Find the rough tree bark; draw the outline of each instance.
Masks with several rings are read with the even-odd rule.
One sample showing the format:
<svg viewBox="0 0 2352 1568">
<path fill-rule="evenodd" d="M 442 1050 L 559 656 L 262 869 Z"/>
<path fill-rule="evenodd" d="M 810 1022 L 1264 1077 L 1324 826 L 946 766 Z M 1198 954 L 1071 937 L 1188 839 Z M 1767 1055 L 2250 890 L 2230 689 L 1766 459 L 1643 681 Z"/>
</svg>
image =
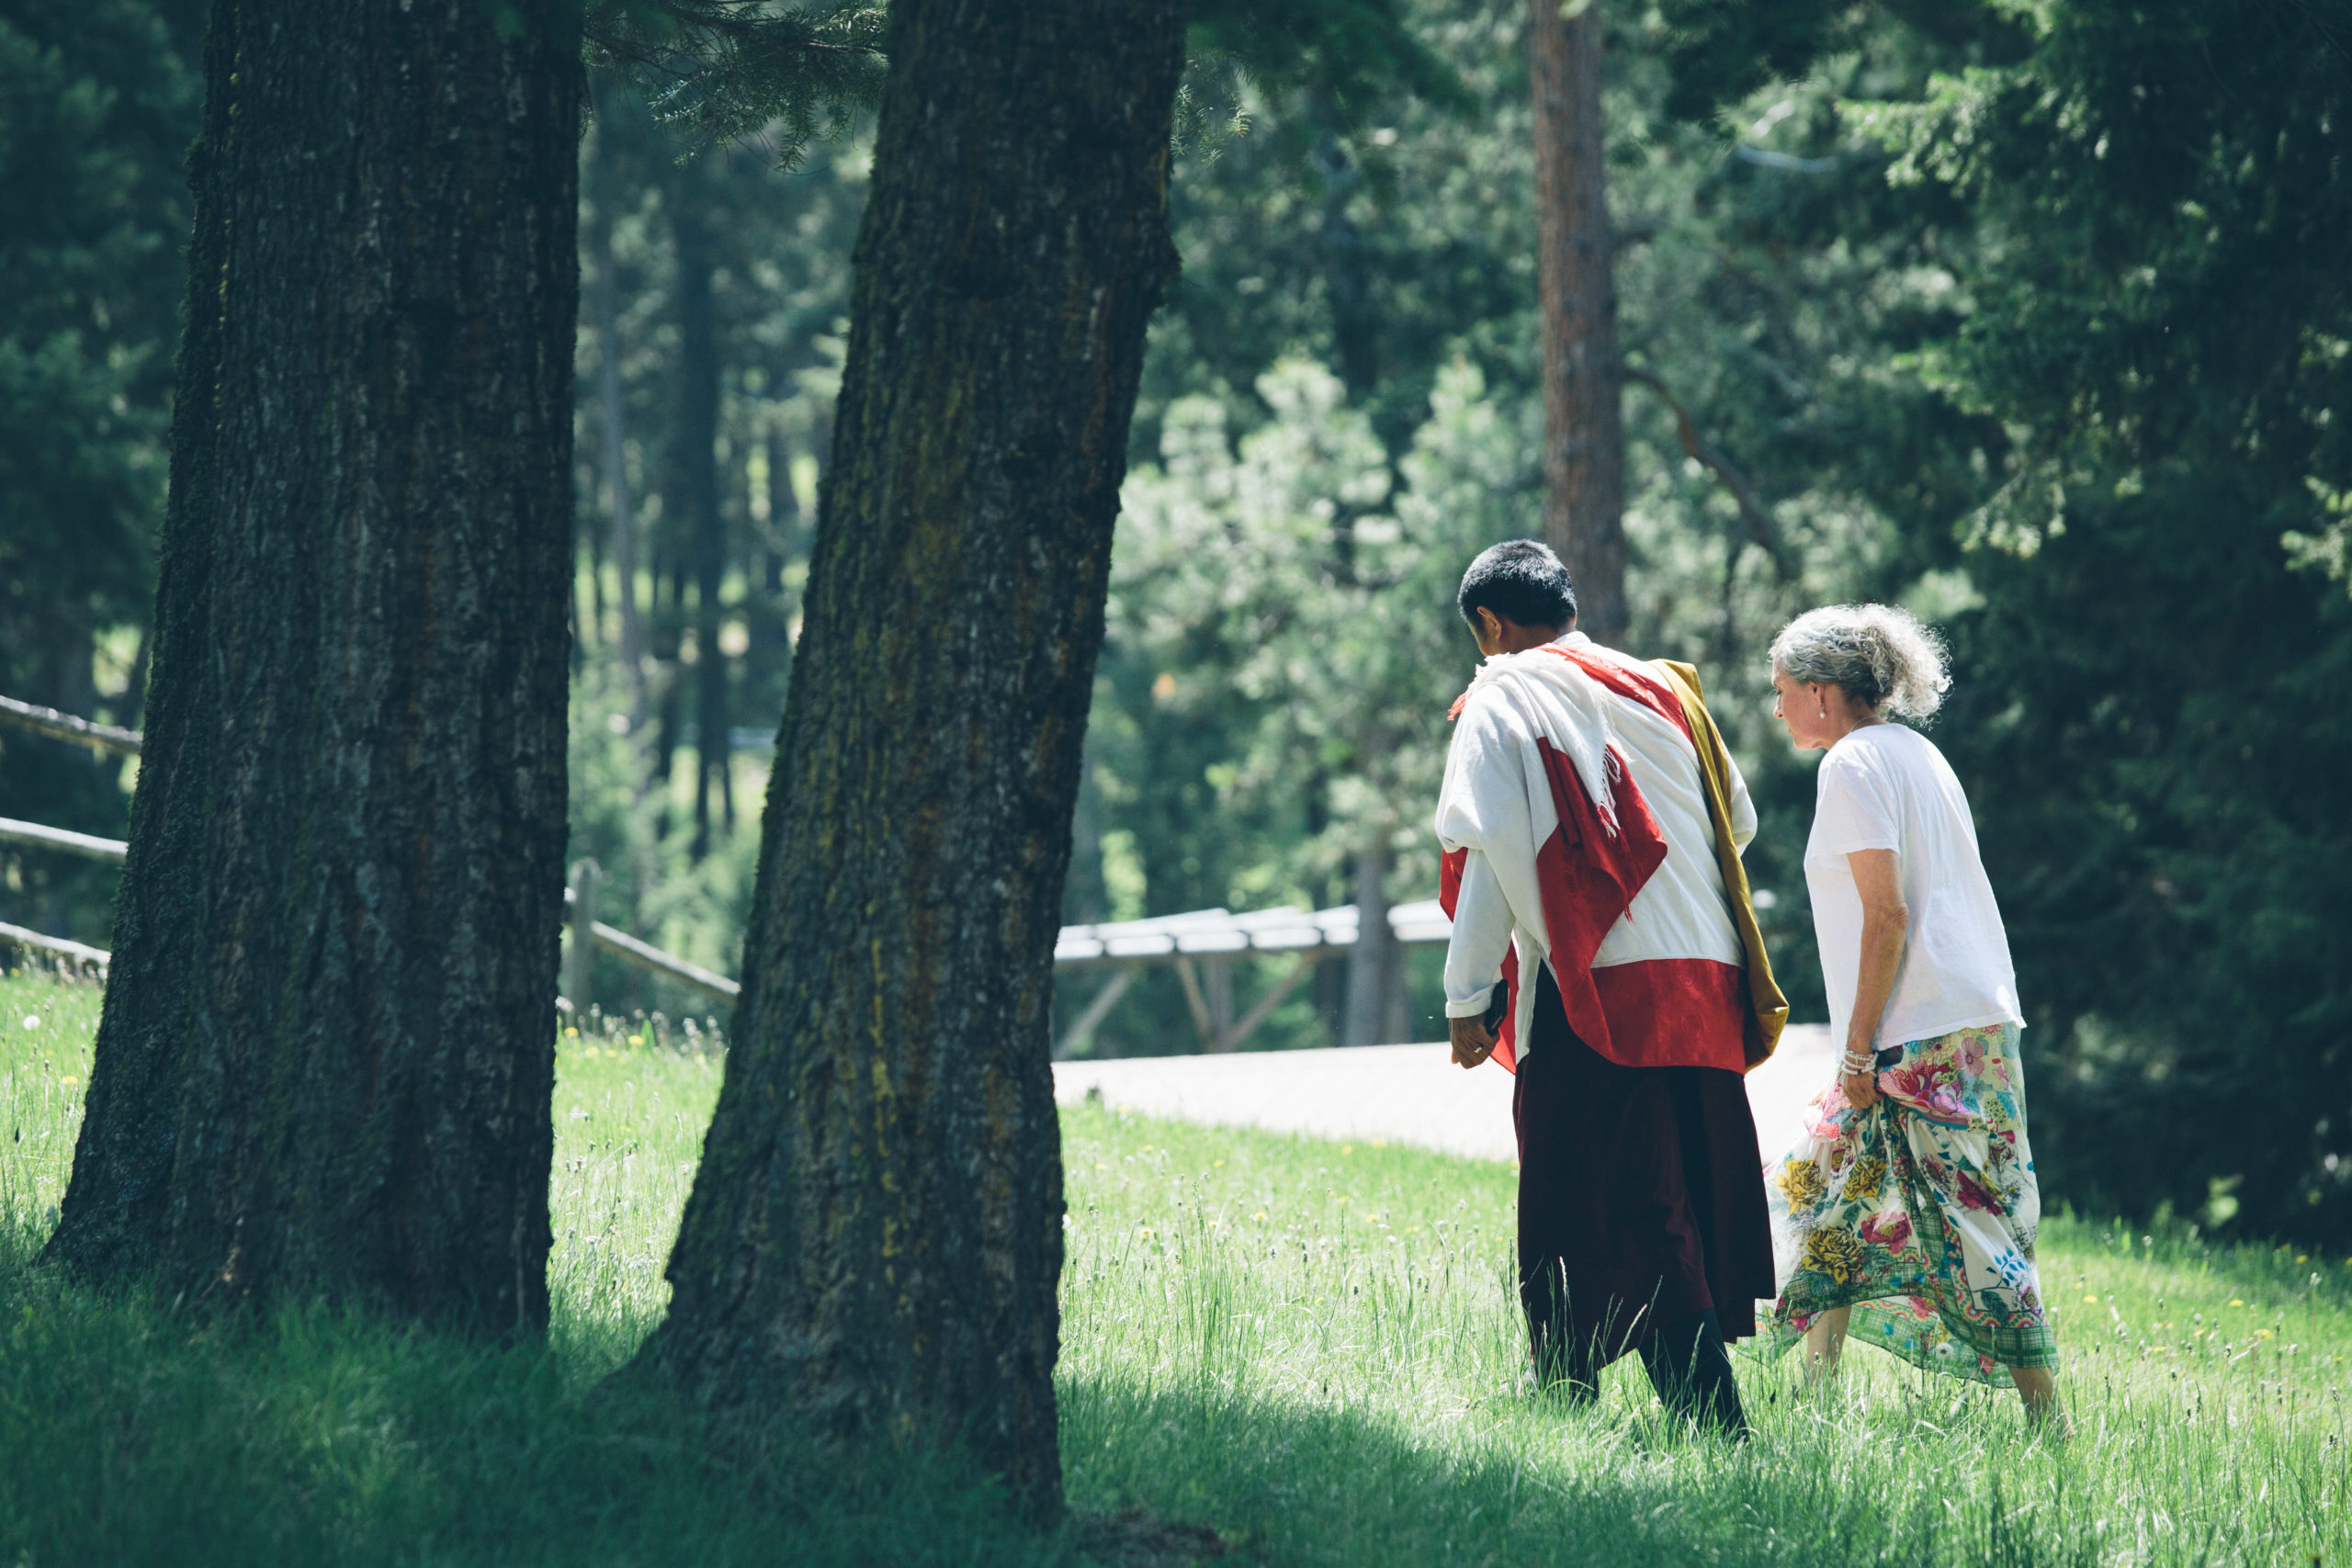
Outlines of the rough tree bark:
<svg viewBox="0 0 2352 1568">
<path fill-rule="evenodd" d="M 159 1277 L 165 1289 L 222 1303 L 314 1293 L 450 1325 L 526 1333 L 544 1325 L 555 983 L 563 873 L 578 48 L 558 0 L 517 4 L 503 17 L 475 0 L 219 0 L 207 40 L 208 105 L 190 165 L 197 206 L 145 745 L 87 1113 L 51 1254 L 88 1277 Z"/>
<path fill-rule="evenodd" d="M 1539 274 L 1545 416 L 1544 533 L 1576 581 L 1582 628 L 1604 644 L 1621 644 L 1627 626 L 1622 376 L 1617 341 L 1612 231 L 1607 208 L 1601 79 L 1602 31 L 1598 6 L 1564 6 L 1556 0 L 1532 0 L 1531 54 L 1539 231 Z"/>
<path fill-rule="evenodd" d="M 796 664 L 771 790 L 727 1077 L 669 1271 L 673 1304 L 643 1356 L 712 1405 L 791 1417 L 816 1429 L 960 1435 L 1040 1517 L 1059 1510 L 1054 1389 L 1063 1201 L 1049 1065 L 1051 963 L 1125 454 L 1148 317 L 1176 266 L 1165 217 L 1170 115 L 1183 39 L 1176 0 L 899 0 L 869 200 L 856 252 L 851 342 Z"/>
</svg>

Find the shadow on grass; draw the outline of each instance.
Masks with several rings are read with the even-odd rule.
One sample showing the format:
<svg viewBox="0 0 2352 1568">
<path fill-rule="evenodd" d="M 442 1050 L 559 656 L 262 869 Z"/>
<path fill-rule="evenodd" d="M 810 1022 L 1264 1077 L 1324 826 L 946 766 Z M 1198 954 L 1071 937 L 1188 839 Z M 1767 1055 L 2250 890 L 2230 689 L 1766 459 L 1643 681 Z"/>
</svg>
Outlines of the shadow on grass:
<svg viewBox="0 0 2352 1568">
<path fill-rule="evenodd" d="M 1618 1403 L 1589 1411 L 1498 1395 L 1485 1410 L 1466 1410 L 1460 1441 L 1406 1432 L 1347 1409 L 1205 1393 L 1152 1392 L 1095 1383 L 1065 1386 L 1062 1404 L 1065 1475 L 1073 1506 L 1099 1508 L 1138 1503 L 1165 1519 L 1214 1521 L 1243 1561 L 1320 1564 L 1619 1564 L 1894 1562 L 1969 1566 L 2096 1562 L 2114 1542 L 2086 1488 L 2070 1481 L 2065 1456 L 2027 1447 L 2007 1405 L 1984 1397 L 1954 1401 L 1946 1383 L 1918 1410 L 1919 1427 L 1995 1462 L 1951 1473 L 1891 1441 L 1860 1464 L 1822 1417 L 1780 1405 L 1745 1446 L 1673 1429 L 1653 1413 Z M 2221 1535 L 2163 1561 L 2233 1561 L 2255 1541 L 2220 1540 Z"/>
<path fill-rule="evenodd" d="M 2138 1507 L 2089 1481 L 2086 1453 L 2052 1455 L 2019 1442 L 2009 1404 L 1990 1396 L 1960 1399 L 1941 1382 L 1859 1442 L 1834 1408 L 1772 1401 L 1783 1380 L 1742 1364 L 1761 1435 L 1740 1449 L 1679 1433 L 1622 1396 L 1589 1413 L 1534 1405 L 1502 1393 L 1409 1430 L 1370 1413 L 1267 1393 L 1151 1388 L 1072 1378 L 1062 1385 L 1063 1453 L 1073 1522 L 1046 1539 L 1024 1530 L 996 1490 L 956 1454 L 880 1447 L 820 1448 L 786 1439 L 758 1453 L 720 1447 L 657 1391 L 592 1383 L 578 1363 L 547 1348 L 498 1349 L 314 1310 L 242 1328 L 178 1320 L 142 1298 L 83 1292 L 29 1262 L 29 1232 L 0 1234 L 0 1562 L 447 1564 L 1079 1564 L 1166 1568 L 1194 1562 L 1363 1564 L 1769 1562 L 2045 1563 L 2103 1561 Z M 2220 1562 L 2263 1556 L 2265 1544 L 2214 1515 L 2189 1522 L 2145 1561 Z M 2188 1502 L 2189 1465 L 2211 1462 L 2187 1450 L 2133 1483 Z M 2249 1454 L 2277 1485 L 2293 1483 L 2302 1457 Z"/>
<path fill-rule="evenodd" d="M 499 1349 L 320 1311 L 288 1313 L 262 1326 L 190 1324 L 137 1295 L 99 1296 L 28 1262 L 29 1237 L 7 1237 L 0 1262 L 0 1561 L 37 1563 L 536 1563 L 1047 1564 L 1079 1562 L 1080 1524 L 1044 1540 L 1022 1528 L 997 1490 L 953 1453 L 779 1444 L 756 1454 L 710 1444 L 696 1425 L 654 1392 L 590 1384 L 547 1348 Z"/>
</svg>

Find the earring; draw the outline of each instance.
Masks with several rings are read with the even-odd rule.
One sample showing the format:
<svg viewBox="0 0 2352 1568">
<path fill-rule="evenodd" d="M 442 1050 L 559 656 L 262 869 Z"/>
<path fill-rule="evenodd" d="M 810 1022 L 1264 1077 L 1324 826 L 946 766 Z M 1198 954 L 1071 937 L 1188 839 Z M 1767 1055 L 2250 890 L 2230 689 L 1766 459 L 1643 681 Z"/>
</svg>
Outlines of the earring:
<svg viewBox="0 0 2352 1568">
<path fill-rule="evenodd" d="M 1819 708 L 1819 716 L 1825 720 L 1826 717 L 1826 699 L 1821 701 Z"/>
</svg>

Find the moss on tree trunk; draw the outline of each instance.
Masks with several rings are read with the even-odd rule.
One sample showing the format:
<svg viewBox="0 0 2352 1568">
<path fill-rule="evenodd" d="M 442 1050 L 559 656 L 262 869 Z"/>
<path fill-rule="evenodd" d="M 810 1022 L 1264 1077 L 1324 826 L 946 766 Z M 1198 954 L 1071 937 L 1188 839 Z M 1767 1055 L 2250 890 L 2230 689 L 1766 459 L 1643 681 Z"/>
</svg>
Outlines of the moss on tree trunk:
<svg viewBox="0 0 2352 1568">
<path fill-rule="evenodd" d="M 577 86 L 577 38 L 556 0 L 498 10 L 471 0 L 219 0 L 207 42 L 208 105 L 190 165 L 197 206 L 146 739 L 88 1109 L 52 1254 L 92 1278 L 154 1277 L 191 1299 L 233 1302 L 294 1292 L 364 1302 L 437 1322 L 526 1332 L 545 1325 L 552 1043 L 564 835 Z"/>
<path fill-rule="evenodd" d="M 1054 1396 L 1063 1199 L 1049 1065 L 1051 960 L 1127 438 L 1148 315 L 1175 266 L 1165 218 L 1170 120 L 1183 31 L 1170 0 L 1109 7 L 1076 0 L 899 0 L 869 201 L 856 252 L 850 347 L 795 668 L 771 789 L 727 1077 L 673 1261 L 673 1305 L 644 1355 L 716 1406 L 784 1411 L 831 1432 L 864 1428 L 964 1437 L 1040 1517 L 1060 1506 Z"/>
</svg>

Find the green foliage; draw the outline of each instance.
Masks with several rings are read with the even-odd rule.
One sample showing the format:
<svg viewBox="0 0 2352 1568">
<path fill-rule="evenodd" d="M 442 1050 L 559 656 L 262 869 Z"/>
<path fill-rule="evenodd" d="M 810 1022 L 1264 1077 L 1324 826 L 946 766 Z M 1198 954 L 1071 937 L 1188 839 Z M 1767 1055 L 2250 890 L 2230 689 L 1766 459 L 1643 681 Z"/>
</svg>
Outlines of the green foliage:
<svg viewBox="0 0 2352 1568">
<path fill-rule="evenodd" d="M 1666 0 L 1658 8 L 1671 40 L 1665 54 L 1674 81 L 1663 107 L 1676 118 L 1709 119 L 1723 104 L 1735 103 L 1772 84 L 1801 79 L 1816 60 L 1863 29 L 1856 8 L 1829 0 L 1787 0 L 1767 6 L 1751 0 Z"/>
<path fill-rule="evenodd" d="M 197 24 L 188 6 L 122 0 L 72 5 L 28 0 L 0 14 L 0 693 L 134 726 L 144 693 L 144 635 L 151 614 L 153 539 L 161 519 L 172 364 L 189 207 L 180 161 L 195 128 L 200 85 L 188 61 Z M 127 818 L 122 769 L 79 748 L 9 731 L 0 734 L 0 814 L 119 837 Z M 106 942 L 115 879 L 110 868 L 46 852 L 0 852 L 6 918 L 88 941 Z"/>
<path fill-rule="evenodd" d="M 1269 95 L 1299 90 L 1328 103 L 1340 125 L 1352 130 L 1401 98 L 1417 98 L 1458 113 L 1468 112 L 1477 100 L 1449 62 L 1417 34 L 1403 0 L 1192 0 L 1190 47 L 1193 72 L 1224 66 Z"/>
<path fill-rule="evenodd" d="M 1283 360 L 1258 382 L 1272 418 L 1231 446 L 1219 402 L 1196 396 L 1171 404 L 1161 420 L 1162 460 L 1130 474 L 1114 580 L 1116 663 L 1109 679 L 1150 668 L 1155 711 L 1212 710 L 1227 717 L 1257 715 L 1253 729 L 1221 726 L 1216 813 L 1228 818 L 1277 810 L 1312 780 L 1330 828 L 1289 844 L 1290 864 L 1237 866 L 1233 886 L 1199 891 L 1248 901 L 1327 884 L 1339 873 L 1362 823 L 1413 847 L 1412 879 L 1433 885 L 1436 855 L 1422 821 L 1442 767 L 1446 710 L 1476 660 L 1452 605 L 1457 562 L 1517 519 L 1495 515 L 1521 485 L 1525 434 L 1487 399 L 1479 373 L 1465 362 L 1441 373 L 1430 414 L 1400 467 L 1406 488 L 1392 496 L 1387 457 L 1363 412 L 1349 408 L 1338 378 L 1312 361 Z M 1148 788 L 1148 768 L 1133 768 L 1136 785 Z"/>
<path fill-rule="evenodd" d="M 850 0 L 779 10 L 763 0 L 594 0 L 587 9 L 583 39 L 588 65 L 625 77 L 645 95 L 659 119 L 683 132 L 695 146 L 719 145 L 756 137 L 782 169 L 797 168 L 820 136 L 843 137 L 879 101 L 888 25 L 887 7 Z"/>
<path fill-rule="evenodd" d="M 2037 1145 L 2059 1190 L 2148 1212 L 2161 1205 L 2274 1232 L 2352 1235 L 2352 839 L 2328 783 L 2352 764 L 2338 691 L 2352 668 L 2352 605 L 2316 571 L 2297 571 L 2290 543 L 2327 538 L 2352 470 L 2343 412 L 2352 402 L 2351 182 L 2343 153 L 2352 76 L 2345 38 L 2310 6 L 2264 3 L 2222 14 L 2188 3 L 2150 7 L 2074 0 L 2019 13 L 2031 46 L 2014 61 L 1956 62 L 1910 93 L 1858 100 L 1848 112 L 1862 144 L 1884 148 L 1894 193 L 1958 203 L 1968 230 L 1951 254 L 1956 312 L 1920 338 L 1913 364 L 1953 410 L 2002 423 L 1979 506 L 1921 516 L 1923 536 L 1949 529 L 1982 602 L 1953 623 L 1961 684 L 1939 735 L 1970 782 L 2040 1048 L 2065 1065 L 2040 1077 Z"/>
</svg>

